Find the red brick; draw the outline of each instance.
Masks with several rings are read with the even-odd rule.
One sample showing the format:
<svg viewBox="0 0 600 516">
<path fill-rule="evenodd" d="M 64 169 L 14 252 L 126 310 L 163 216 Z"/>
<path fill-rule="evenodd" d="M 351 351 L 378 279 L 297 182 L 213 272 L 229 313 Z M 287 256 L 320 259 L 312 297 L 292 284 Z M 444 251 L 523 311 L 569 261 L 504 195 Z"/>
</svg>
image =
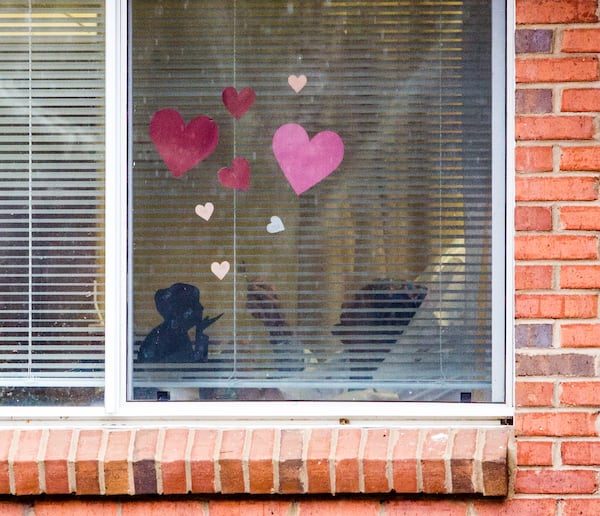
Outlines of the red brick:
<svg viewBox="0 0 600 516">
<path fill-rule="evenodd" d="M 600 53 L 600 29 L 594 28 L 578 28 L 576 29 L 567 29 L 563 31 L 562 46 L 562 52 Z"/>
<path fill-rule="evenodd" d="M 224 493 L 245 493 L 244 478 L 242 460 L 246 434 L 246 430 L 236 429 L 230 430 L 223 430 L 222 435 L 222 440 L 220 448 L 219 462 L 221 491 Z"/>
<path fill-rule="evenodd" d="M 204 502 L 191 499 L 177 501 L 161 500 L 160 501 L 152 500 L 145 501 L 137 500 L 120 504 L 121 511 L 118 516 L 198 516 L 206 514 L 204 511 Z M 218 513 L 210 511 L 211 516 L 214 516 Z M 74 513 L 78 516 L 80 513 Z"/>
<path fill-rule="evenodd" d="M 54 500 L 44 500 L 36 501 L 34 506 L 35 516 L 66 516 L 70 515 L 77 516 L 121 516 L 118 503 L 108 500 L 98 500 L 90 501 L 74 499 L 64 500 Z M 123 516 L 126 514 L 130 515 L 133 513 L 123 511 Z M 150 516 L 147 512 L 145 516 Z"/>
<path fill-rule="evenodd" d="M 207 510 L 204 513 L 200 507 L 198 512 L 192 513 L 189 516 L 224 516 L 288 516 L 294 509 L 294 502 L 286 500 L 253 500 L 248 498 L 240 500 L 215 499 L 208 502 Z M 189 513 L 181 513 L 186 516 Z M 174 513 L 178 516 L 180 513 Z M 168 516 L 172 514 L 168 512 Z"/>
<path fill-rule="evenodd" d="M 552 229 L 552 208 L 545 206 L 517 206 L 515 209 L 515 229 L 518 231 L 548 231 Z"/>
<path fill-rule="evenodd" d="M 598 181 L 596 177 L 582 176 L 550 177 L 516 177 L 516 201 L 553 201 L 564 200 L 562 201 L 575 200 L 581 201 L 590 200 L 596 200 L 598 197 Z"/>
<path fill-rule="evenodd" d="M 520 141 L 529 140 L 586 140 L 593 139 L 596 131 L 593 116 L 579 115 L 571 116 L 517 116 L 515 119 L 515 133 L 516 139 Z"/>
<path fill-rule="evenodd" d="M 563 464 L 568 465 L 581 465 L 596 466 L 600 465 L 600 442 L 596 441 L 567 441 L 561 443 L 561 455 Z"/>
<path fill-rule="evenodd" d="M 390 440 L 390 429 L 368 429 L 363 459 L 363 468 L 364 490 L 367 493 L 388 492 L 390 488 L 387 476 L 387 464 L 388 448 Z"/>
<path fill-rule="evenodd" d="M 565 324 L 561 326 L 561 340 L 560 338 L 561 347 L 566 348 L 600 347 L 600 324 Z"/>
<path fill-rule="evenodd" d="M 560 400 L 560 404 L 568 406 L 587 406 L 592 407 L 600 405 L 600 382 L 586 381 L 580 381 L 578 382 L 565 382 L 561 383 Z"/>
<path fill-rule="evenodd" d="M 332 441 L 332 430 L 325 428 L 315 428 L 310 431 L 308 446 L 306 465 L 308 482 L 307 491 L 311 493 L 332 493 L 330 469 L 330 460 Z"/>
<path fill-rule="evenodd" d="M 393 485 L 396 492 L 401 493 L 417 493 L 417 450 L 419 438 L 419 430 L 407 429 L 405 430 L 395 430 L 393 435 L 395 439 L 394 449 L 392 453 L 393 469 Z"/>
<path fill-rule="evenodd" d="M 102 430 L 90 429 L 92 430 L 80 430 L 78 440 L 75 460 L 76 490 L 77 495 L 84 495 L 101 494 L 101 490 L 99 476 L 99 455 L 103 434 Z"/>
<path fill-rule="evenodd" d="M 582 230 L 595 231 L 600 230 L 600 206 L 564 206 L 560 208 L 559 216 L 562 228 L 568 230 Z"/>
<path fill-rule="evenodd" d="M 335 456 L 335 484 L 336 492 L 356 493 L 360 491 L 359 478 L 359 456 L 362 431 L 357 428 L 343 428 L 338 431 L 337 442 Z"/>
<path fill-rule="evenodd" d="M 515 267 L 515 290 L 522 290 L 545 289 L 552 289 L 552 281 L 553 267 L 544 265 L 533 265 L 529 266 L 519 265 Z"/>
<path fill-rule="evenodd" d="M 68 494 L 70 491 L 68 477 L 68 459 L 73 433 L 72 429 L 49 429 L 48 438 L 44 460 L 45 484 L 45 492 L 49 494 Z"/>
<path fill-rule="evenodd" d="M 423 484 L 423 492 L 433 494 L 447 493 L 446 482 L 446 467 L 444 459 L 449 440 L 449 432 L 444 430 L 435 429 L 427 432 L 424 438 L 420 463 L 421 465 Z"/>
<path fill-rule="evenodd" d="M 566 112 L 596 112 L 600 111 L 600 89 L 582 88 L 564 90 L 562 94 L 561 111 Z"/>
<path fill-rule="evenodd" d="M 521 88 L 516 90 L 515 97 L 515 112 L 519 114 L 535 114 L 552 113 L 552 90 L 548 89 L 527 89 Z"/>
<path fill-rule="evenodd" d="M 463 501 L 453 500 L 449 500 L 440 498 L 435 500 L 418 500 L 408 499 L 402 500 L 392 499 L 385 502 L 385 516 L 464 516 L 469 514 L 467 503 Z M 341 515 L 345 516 L 346 513 L 338 513 L 334 512 L 329 514 Z M 362 516 L 358 514 L 355 516 Z"/>
<path fill-rule="evenodd" d="M 525 441 L 519 440 L 517 443 L 517 465 L 524 466 L 552 466 L 553 462 L 553 447 L 554 443 L 551 441 Z"/>
<path fill-rule="evenodd" d="M 581 23 L 597 21 L 596 11 L 598 6 L 596 0 L 518 0 L 516 3 L 516 20 L 518 24 L 572 23 Z"/>
<path fill-rule="evenodd" d="M 145 494 L 154 494 L 158 493 L 157 486 L 157 477 L 156 464 L 158 437 L 159 433 L 158 429 L 140 429 L 135 432 L 132 461 L 132 465 L 134 484 L 134 491 L 136 495 Z"/>
<path fill-rule="evenodd" d="M 549 294 L 517 294 L 515 297 L 515 314 L 517 318 L 546 318 L 551 319 L 574 318 L 593 318 L 597 316 L 598 310 L 598 297 L 595 295 L 571 295 Z"/>
<path fill-rule="evenodd" d="M 191 476 L 192 492 L 197 493 L 213 493 L 216 491 L 215 486 L 215 454 L 216 446 L 219 434 L 219 430 L 209 429 L 196 429 L 194 433 L 194 437 L 191 449 L 191 463 L 190 470 Z"/>
<path fill-rule="evenodd" d="M 303 478 L 304 464 L 302 459 L 303 453 L 305 432 L 303 430 L 289 429 L 282 429 L 280 439 L 279 472 L 279 492 L 284 494 L 289 493 L 301 493 L 305 491 L 305 486 L 303 483 Z"/>
<path fill-rule="evenodd" d="M 14 460 L 14 470 L 15 494 L 20 495 L 27 495 L 38 494 L 41 492 L 39 480 L 39 473 L 37 460 L 40 444 L 42 434 L 42 430 L 22 430 L 19 435 L 18 444 Z"/>
<path fill-rule="evenodd" d="M 590 354 L 576 353 L 559 353 L 551 352 L 546 354 L 539 354 L 517 353 L 515 361 L 515 367 L 517 375 L 521 377 L 542 376 L 547 377 L 551 376 L 576 377 L 591 377 L 595 376 L 595 356 Z"/>
<path fill-rule="evenodd" d="M 491 500 L 475 500 L 474 504 L 477 516 L 555 516 L 557 513 L 557 501 L 551 499 L 525 498 L 513 499 Z"/>
<path fill-rule="evenodd" d="M 581 436 L 593 437 L 597 436 L 596 421 L 597 423 L 597 414 L 588 412 L 532 412 L 528 413 L 518 413 L 515 419 L 515 435 L 526 436 L 558 437 Z"/>
<path fill-rule="evenodd" d="M 517 146 L 515 149 L 515 168 L 517 172 L 547 172 L 553 170 L 553 148 L 550 146 Z"/>
<path fill-rule="evenodd" d="M 29 510 L 30 505 L 27 501 L 20 502 L 4 501 L 0 501 L 0 514 L 3 516 L 23 516 L 27 514 Z"/>
<path fill-rule="evenodd" d="M 595 57 L 569 57 L 565 58 L 517 58 L 515 62 L 516 70 L 516 83 L 570 82 L 595 81 L 599 79 L 599 72 L 598 59 Z"/>
<path fill-rule="evenodd" d="M 549 407 L 553 405 L 554 384 L 552 382 L 528 381 L 517 381 L 515 385 L 515 397 L 516 405 L 520 407 L 547 406 Z"/>
<path fill-rule="evenodd" d="M 0 494 L 11 494 L 8 459 L 11 446 L 16 433 L 12 430 L 0 430 Z"/>
<path fill-rule="evenodd" d="M 379 516 L 381 508 L 379 500 L 369 499 L 357 499 L 351 500 L 337 499 L 309 500 L 300 500 L 298 503 L 298 509 L 297 516 L 329 516 L 333 515 L 352 516 Z M 405 514 L 401 513 L 388 512 L 388 514 Z M 239 516 L 249 516 L 247 512 Z M 261 516 L 267 513 L 261 512 Z"/>
<path fill-rule="evenodd" d="M 164 442 L 161 457 L 162 486 L 164 494 L 184 494 L 188 492 L 186 476 L 186 451 L 188 443 L 189 433 L 189 429 L 179 428 L 170 428 L 165 431 Z"/>
<path fill-rule="evenodd" d="M 253 429 L 251 439 L 249 461 L 249 477 L 250 493 L 267 494 L 274 492 L 274 459 L 275 429 Z"/>
<path fill-rule="evenodd" d="M 128 454 L 132 436 L 130 431 L 118 431 L 114 430 L 109 432 L 104 461 L 104 467 L 105 487 L 107 495 L 126 494 L 129 492 L 129 468 Z"/>
<path fill-rule="evenodd" d="M 587 289 L 596 289 L 600 288 L 600 265 L 565 265 L 560 268 L 560 288 Z"/>
<path fill-rule="evenodd" d="M 570 498 L 561 500 L 562 509 L 561 516 L 577 516 L 596 515 L 600 514 L 600 499 L 588 498 L 581 499 L 573 498 Z"/>
<path fill-rule="evenodd" d="M 517 470 L 515 480 L 515 493 L 540 494 L 591 494 L 595 492 L 598 486 L 597 479 L 597 472 L 588 470 L 553 470 L 546 469 L 542 470 Z"/>
<path fill-rule="evenodd" d="M 578 147 L 563 147 L 560 162 L 560 170 L 569 171 L 587 171 L 596 172 L 600 170 L 600 146 L 582 146 Z"/>
<path fill-rule="evenodd" d="M 515 258 L 518 260 L 563 260 L 594 259 L 598 258 L 598 241 L 596 236 L 586 235 L 519 235 L 515 237 Z"/>
<path fill-rule="evenodd" d="M 476 455 L 477 435 L 477 430 L 464 428 L 457 431 L 453 441 L 451 456 L 451 485 L 453 494 L 466 493 L 474 493 L 476 489 L 473 483 L 474 464 Z"/>
<path fill-rule="evenodd" d="M 501 428 L 499 429 L 486 429 L 482 431 L 485 435 L 482 462 L 483 484 L 483 494 L 486 496 L 506 496 L 508 492 L 508 444 L 509 432 L 508 428 Z"/>
</svg>

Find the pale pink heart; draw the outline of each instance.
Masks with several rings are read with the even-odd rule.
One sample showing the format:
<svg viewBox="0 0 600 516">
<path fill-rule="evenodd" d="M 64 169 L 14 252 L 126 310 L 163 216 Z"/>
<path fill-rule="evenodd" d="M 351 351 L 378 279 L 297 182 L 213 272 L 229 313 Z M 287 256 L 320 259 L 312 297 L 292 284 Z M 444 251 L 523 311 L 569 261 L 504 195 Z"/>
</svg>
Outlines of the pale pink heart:
<svg viewBox="0 0 600 516">
<path fill-rule="evenodd" d="M 217 124 L 210 117 L 202 116 L 192 119 L 187 125 L 179 113 L 171 109 L 164 109 L 155 113 L 150 123 L 149 132 L 151 139 L 163 160 L 174 176 L 178 177 L 188 171 L 212 153 L 217 146 L 219 132 Z"/>
<path fill-rule="evenodd" d="M 295 75 L 290 75 L 288 78 L 288 83 L 291 88 L 298 94 L 305 86 L 307 82 L 307 77 L 304 75 L 297 76 Z"/>
<path fill-rule="evenodd" d="M 222 99 L 223 103 L 228 110 L 236 119 L 240 119 L 250 108 L 253 104 L 256 98 L 255 93 L 252 88 L 244 88 L 238 93 L 235 87 L 231 86 L 224 89 L 222 93 Z"/>
<path fill-rule="evenodd" d="M 344 154 L 344 146 L 342 138 L 336 133 L 332 131 L 324 131 L 319 133 L 310 140 L 304 128 L 297 124 L 289 123 L 280 127 L 273 136 L 272 149 L 277 160 L 289 183 L 297 194 L 301 194 L 331 174 L 342 162 Z"/>
<path fill-rule="evenodd" d="M 218 171 L 218 179 L 223 186 L 234 189 L 245 190 L 249 189 L 250 175 L 250 166 L 247 160 L 241 157 L 237 157 L 232 162 L 232 166 L 223 168 Z"/>
<path fill-rule="evenodd" d="M 199 204 L 195 207 L 195 212 L 198 216 L 207 221 L 210 219 L 214 211 L 214 207 L 213 203 L 209 202 L 208 201 L 205 205 Z"/>
<path fill-rule="evenodd" d="M 228 273 L 230 269 L 230 264 L 227 260 L 220 263 L 218 262 L 213 262 L 211 265 L 211 270 L 214 275 L 221 281 Z"/>
</svg>

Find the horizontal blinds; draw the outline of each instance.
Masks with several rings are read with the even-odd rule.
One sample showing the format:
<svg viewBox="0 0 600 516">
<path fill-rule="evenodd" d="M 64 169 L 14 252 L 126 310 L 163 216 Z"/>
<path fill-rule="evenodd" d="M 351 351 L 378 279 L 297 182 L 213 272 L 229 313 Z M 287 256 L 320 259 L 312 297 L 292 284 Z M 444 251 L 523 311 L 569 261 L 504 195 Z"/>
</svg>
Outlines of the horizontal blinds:
<svg viewBox="0 0 600 516">
<path fill-rule="evenodd" d="M 98 386 L 103 384 L 104 354 L 103 334 L 104 178 L 104 3 L 98 0 L 24 1 L 6 0 L 0 7 L 0 328 L 0 384 L 7 386 Z M 57 389 L 53 395 L 41 390 L 30 399 L 57 402 L 52 396 L 65 397 L 67 402 L 75 395 L 69 390 Z"/>
<path fill-rule="evenodd" d="M 134 396 L 153 396 L 154 390 L 183 388 L 190 398 L 348 399 L 491 400 L 491 358 L 491 22 L 489 1 L 390 2 L 366 1 L 290 2 L 250 0 L 190 2 L 133 0 L 132 77 L 133 140 L 132 195 L 132 354 Z M 163 320 L 155 305 L 155 293 L 177 282 L 196 285 L 207 317 L 223 316 L 204 331 L 210 338 L 207 361 L 191 363 L 180 359 L 137 359 L 138 346 Z M 344 142 L 344 160 L 332 174 L 300 195 L 295 194 L 273 155 L 272 140 L 277 129 L 288 123 L 300 124 L 311 137 L 322 131 L 335 131 Z M 219 143 L 213 153 L 185 174 L 175 178 L 149 137 L 149 126 L 154 114 L 163 109 L 177 110 L 186 122 L 204 114 L 219 126 Z M 217 172 L 240 156 L 249 161 L 251 175 L 248 190 L 233 190 L 220 184 Z M 229 86 L 254 89 L 256 102 L 237 120 L 223 106 L 222 91 Z M 230 262 L 230 272 L 220 280 L 211 271 L 211 263 Z M 215 209 L 208 222 L 195 213 L 195 207 L 211 202 Z M 304 74 L 308 81 L 297 94 L 287 80 Z M 276 215 L 284 230 L 269 234 L 267 226 Z"/>
</svg>

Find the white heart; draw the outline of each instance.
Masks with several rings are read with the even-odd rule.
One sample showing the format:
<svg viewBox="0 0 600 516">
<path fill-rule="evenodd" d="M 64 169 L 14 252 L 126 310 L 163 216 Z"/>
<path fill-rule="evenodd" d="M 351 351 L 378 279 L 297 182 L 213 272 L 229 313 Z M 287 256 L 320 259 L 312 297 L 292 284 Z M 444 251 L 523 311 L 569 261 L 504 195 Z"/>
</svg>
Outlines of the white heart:
<svg viewBox="0 0 600 516">
<path fill-rule="evenodd" d="M 220 262 L 222 263 L 214 262 L 211 265 L 211 270 L 214 275 L 221 281 L 228 273 L 230 269 L 230 263 L 227 261 Z"/>
<path fill-rule="evenodd" d="M 214 205 L 210 202 L 209 202 L 204 205 L 200 204 L 196 205 L 195 210 L 195 212 L 198 216 L 207 221 L 210 219 L 214 211 Z"/>
<path fill-rule="evenodd" d="M 271 221 L 266 227 L 267 231 L 272 234 L 284 231 L 285 228 L 283 223 L 281 219 L 277 216 L 272 216 L 270 220 Z"/>
<path fill-rule="evenodd" d="M 297 93 L 298 93 L 303 89 L 307 82 L 307 77 L 304 75 L 297 76 L 295 75 L 290 75 L 288 78 L 288 83 L 293 90 Z"/>
</svg>

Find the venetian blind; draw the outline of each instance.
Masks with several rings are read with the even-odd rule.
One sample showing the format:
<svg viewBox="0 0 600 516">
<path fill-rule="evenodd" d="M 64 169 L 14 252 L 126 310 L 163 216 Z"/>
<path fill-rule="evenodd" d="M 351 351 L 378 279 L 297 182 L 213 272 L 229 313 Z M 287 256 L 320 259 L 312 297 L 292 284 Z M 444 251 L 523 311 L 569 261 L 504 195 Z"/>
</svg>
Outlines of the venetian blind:
<svg viewBox="0 0 600 516">
<path fill-rule="evenodd" d="M 64 0 L 49 2 L 34 0 L 5 0 L 0 7 L 0 306 L 0 384 L 8 387 L 2 390 L 3 402 L 57 402 L 60 396 L 67 396 L 62 402 L 71 403 L 77 398 L 72 391 L 43 389 L 23 400 L 18 401 L 18 386 L 41 387 L 91 387 L 103 385 L 104 354 L 103 333 L 103 267 L 104 245 L 103 217 L 104 185 L 104 3 L 98 0 Z"/>
<path fill-rule="evenodd" d="M 133 0 L 131 83 L 132 87 L 131 248 L 132 264 L 131 363 L 133 397 L 153 399 L 163 391 L 183 399 L 353 399 L 491 401 L 492 362 L 492 271 L 503 264 L 492 264 L 492 97 L 491 4 L 484 0 L 393 1 L 223 1 Z M 155 328 L 163 332 L 185 305 L 160 306 L 154 296 L 176 283 L 197 286 L 205 317 L 223 316 L 202 330 L 210 339 L 207 357 L 169 357 L 167 352 L 139 356 L 139 347 Z M 298 195 L 284 174 L 274 149 L 274 135 L 288 123 L 303 127 L 310 139 L 329 130 L 343 141 L 343 160 L 333 172 Z M 168 133 L 164 109 L 179 113 L 185 123 L 204 115 L 218 126 L 218 145 L 204 160 L 184 173 L 161 157 L 161 143 L 152 140 L 153 122 Z M 245 158 L 250 168 L 249 186 L 238 180 L 244 170 L 232 166 L 236 158 Z M 223 100 L 224 89 L 235 87 L 238 103 Z M 234 117 L 225 104 L 250 108 Z M 161 142 L 177 156 L 181 142 Z M 243 103 L 246 87 L 255 92 L 256 100 Z M 328 142 L 326 151 L 340 152 L 336 143 Z M 503 228 L 494 228 L 496 238 L 502 238 Z M 232 188 L 221 174 L 238 183 Z"/>
</svg>

